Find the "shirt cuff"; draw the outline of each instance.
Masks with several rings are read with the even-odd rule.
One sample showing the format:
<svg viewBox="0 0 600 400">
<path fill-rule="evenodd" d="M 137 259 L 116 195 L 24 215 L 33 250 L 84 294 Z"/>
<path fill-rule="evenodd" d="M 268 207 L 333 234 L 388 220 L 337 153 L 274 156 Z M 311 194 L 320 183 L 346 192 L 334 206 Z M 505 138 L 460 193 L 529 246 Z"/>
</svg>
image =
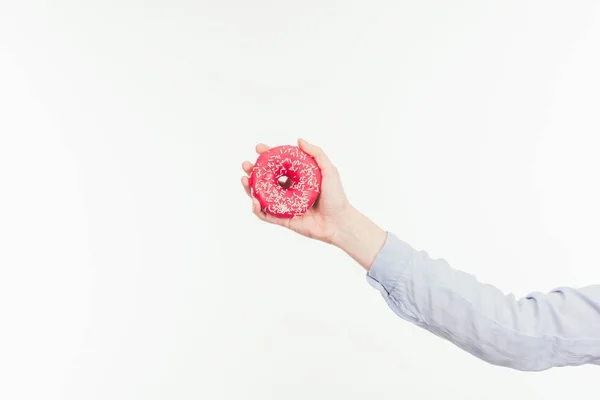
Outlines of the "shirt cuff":
<svg viewBox="0 0 600 400">
<path fill-rule="evenodd" d="M 395 312 L 402 317 L 413 322 L 419 320 L 414 309 L 411 305 L 410 297 L 407 288 L 411 287 L 412 271 L 415 249 L 406 243 L 397 238 L 394 234 L 386 231 L 386 239 L 384 245 L 376 257 L 370 269 L 366 275 L 368 283 L 380 292 Z"/>
</svg>

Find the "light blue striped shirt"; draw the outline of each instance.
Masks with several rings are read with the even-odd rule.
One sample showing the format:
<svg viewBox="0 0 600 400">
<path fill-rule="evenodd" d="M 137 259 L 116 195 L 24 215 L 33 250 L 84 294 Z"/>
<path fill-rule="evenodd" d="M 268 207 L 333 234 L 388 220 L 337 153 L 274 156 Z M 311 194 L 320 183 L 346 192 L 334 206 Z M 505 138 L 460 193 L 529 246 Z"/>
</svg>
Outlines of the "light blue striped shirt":
<svg viewBox="0 0 600 400">
<path fill-rule="evenodd" d="M 367 275 L 368 282 L 380 291 L 391 309 L 400 317 L 448 340 L 469 353 L 491 364 L 527 371 L 542 371 L 553 367 L 592 364 L 600 365 L 600 284 L 579 289 L 569 288 L 558 288 L 549 293 L 533 293 L 521 299 L 503 293 L 495 287 L 478 282 L 474 276 L 452 269 L 444 259 L 433 259 L 424 251 L 418 251 L 389 232 L 384 246 L 378 254 Z"/>
</svg>

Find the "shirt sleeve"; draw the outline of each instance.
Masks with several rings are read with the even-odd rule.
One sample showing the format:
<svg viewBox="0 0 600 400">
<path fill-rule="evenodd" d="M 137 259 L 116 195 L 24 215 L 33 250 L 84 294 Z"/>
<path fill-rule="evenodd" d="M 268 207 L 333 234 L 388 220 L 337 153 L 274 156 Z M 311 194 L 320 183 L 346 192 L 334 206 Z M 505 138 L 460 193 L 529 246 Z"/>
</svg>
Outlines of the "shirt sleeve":
<svg viewBox="0 0 600 400">
<path fill-rule="evenodd" d="M 600 364 L 600 284 L 579 289 L 563 287 L 547 293 L 536 292 L 518 300 L 513 294 L 506 295 L 496 288 L 479 282 L 471 275 L 451 268 L 444 259 L 433 259 L 424 251 L 418 251 L 388 232 L 384 246 L 378 254 L 367 275 L 368 282 L 380 291 L 390 308 L 403 319 L 419 326 L 453 343 L 462 349 L 489 363 L 524 371 L 542 371 L 553 367 L 589 364 Z"/>
</svg>

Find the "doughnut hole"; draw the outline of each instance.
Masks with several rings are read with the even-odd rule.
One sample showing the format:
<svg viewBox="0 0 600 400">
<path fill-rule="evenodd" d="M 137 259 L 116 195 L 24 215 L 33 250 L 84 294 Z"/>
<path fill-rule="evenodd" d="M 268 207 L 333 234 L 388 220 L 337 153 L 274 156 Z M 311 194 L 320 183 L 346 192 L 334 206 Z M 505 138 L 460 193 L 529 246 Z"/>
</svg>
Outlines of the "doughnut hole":
<svg viewBox="0 0 600 400">
<path fill-rule="evenodd" d="M 295 189 L 296 187 L 295 183 L 299 182 L 298 181 L 298 177 L 296 171 L 291 170 L 286 168 L 292 167 L 285 165 L 283 171 L 280 171 L 281 175 L 277 180 L 277 184 L 284 189 Z"/>
<path fill-rule="evenodd" d="M 277 181 L 280 187 L 281 187 L 284 189 L 289 189 L 292 185 L 293 182 L 291 178 L 285 175 L 284 175 L 280 177 L 279 177 Z"/>
</svg>

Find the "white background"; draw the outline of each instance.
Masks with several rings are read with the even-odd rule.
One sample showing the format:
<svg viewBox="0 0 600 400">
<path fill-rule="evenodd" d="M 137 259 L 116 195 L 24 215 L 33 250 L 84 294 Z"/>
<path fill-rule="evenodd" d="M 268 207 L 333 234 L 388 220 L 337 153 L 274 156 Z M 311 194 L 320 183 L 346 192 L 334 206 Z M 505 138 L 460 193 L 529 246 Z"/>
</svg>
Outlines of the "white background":
<svg viewBox="0 0 600 400">
<path fill-rule="evenodd" d="M 301 136 L 323 147 L 340 170 L 353 205 L 407 242 L 490 284 L 520 296 L 564 285 L 581 286 L 600 283 L 598 158 L 600 123 L 600 6 L 594 1 L 234 1 L 0 1 L 0 398 L 8 400 L 183 399 L 597 399 L 598 367 L 565 368 L 530 374 L 490 366 L 436 337 L 397 318 L 365 279 L 363 270 L 340 251 L 256 220 L 239 182 L 242 160 L 255 160 L 254 144 L 292 144 Z"/>
</svg>

